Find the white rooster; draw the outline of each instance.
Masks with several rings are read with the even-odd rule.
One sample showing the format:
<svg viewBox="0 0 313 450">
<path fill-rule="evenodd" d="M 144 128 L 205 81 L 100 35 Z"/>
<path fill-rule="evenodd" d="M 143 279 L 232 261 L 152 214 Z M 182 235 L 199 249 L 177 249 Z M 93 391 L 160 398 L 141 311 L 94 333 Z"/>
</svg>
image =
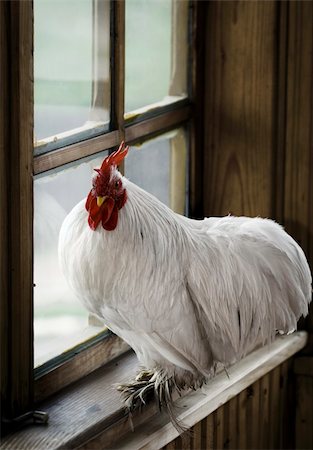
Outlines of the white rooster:
<svg viewBox="0 0 313 450">
<path fill-rule="evenodd" d="M 122 143 L 119 149 L 105 159 L 94 177 L 88 198 L 74 207 L 63 223 L 59 240 L 59 255 L 62 268 L 69 283 L 88 310 L 103 318 L 108 327 L 127 342 L 134 349 L 141 364 L 145 368 L 134 381 L 120 387 L 124 394 L 129 408 L 134 407 L 154 394 L 162 405 L 169 405 L 173 388 L 198 387 L 213 374 L 216 364 L 220 363 L 226 367 L 238 360 L 258 345 L 271 341 L 277 333 L 290 333 L 296 329 L 298 319 L 308 313 L 308 305 L 311 299 L 311 275 L 304 253 L 297 243 L 277 224 L 269 219 L 238 217 L 209 218 L 197 221 L 178 215 L 158 200 L 122 176 L 116 168 L 127 154 L 128 148 Z"/>
</svg>

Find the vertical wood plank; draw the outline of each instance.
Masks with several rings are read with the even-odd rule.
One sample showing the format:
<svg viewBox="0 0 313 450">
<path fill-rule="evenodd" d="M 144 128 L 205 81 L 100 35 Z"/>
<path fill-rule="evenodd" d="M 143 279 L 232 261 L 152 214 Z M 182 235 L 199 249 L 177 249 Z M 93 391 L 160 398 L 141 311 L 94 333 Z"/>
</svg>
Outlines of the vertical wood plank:
<svg viewBox="0 0 313 450">
<path fill-rule="evenodd" d="M 286 95 L 287 73 L 287 57 L 288 35 L 288 2 L 278 2 L 278 8 L 277 21 L 278 25 L 277 40 L 277 53 L 276 68 L 277 85 L 274 94 L 276 109 L 276 116 L 275 125 L 276 131 L 275 142 L 273 150 L 273 187 L 272 189 L 273 205 L 272 217 L 283 225 L 284 217 L 284 195 L 285 173 L 285 157 L 286 135 Z"/>
<path fill-rule="evenodd" d="M 296 448 L 295 433 L 296 429 L 295 425 L 296 419 L 296 406 L 297 402 L 296 391 L 296 381 L 293 372 L 293 366 L 294 358 L 287 360 L 286 362 L 288 365 L 287 393 L 287 400 L 288 410 L 286 422 L 287 426 L 286 427 L 286 437 L 287 443 L 286 448 L 292 449 Z"/>
<path fill-rule="evenodd" d="M 313 268 L 313 179 L 312 175 L 313 157 L 313 55 L 313 2 L 289 2 L 289 11 L 287 85 L 286 147 L 285 170 L 285 200 L 284 205 L 285 225 L 287 230 L 299 243 L 309 258 L 312 271 Z M 313 311 L 311 307 L 310 315 L 306 320 L 306 328 L 310 334 L 309 339 L 308 354 L 313 352 Z"/>
<path fill-rule="evenodd" d="M 260 381 L 260 414 L 259 418 L 260 430 L 260 447 L 263 449 L 268 449 L 269 447 L 269 393 L 270 385 L 269 374 L 265 374 Z"/>
<path fill-rule="evenodd" d="M 200 422 L 199 422 L 194 426 L 192 431 L 193 435 L 193 450 L 200 450 L 203 448 L 202 443 L 202 423 L 204 421 L 202 421 Z"/>
<path fill-rule="evenodd" d="M 280 424 L 280 439 L 279 437 L 280 444 L 280 448 L 286 449 L 290 448 L 290 439 L 288 439 L 288 432 L 289 428 L 290 412 L 292 405 L 288 405 L 288 389 L 289 367 L 289 362 L 287 361 L 280 366 L 280 419 L 281 417 Z"/>
<path fill-rule="evenodd" d="M 308 450 L 313 448 L 313 426 L 312 428 L 313 418 L 312 402 L 311 400 L 313 397 L 313 376 L 306 376 L 298 375 L 297 378 L 296 389 L 297 387 L 296 422 L 296 448 L 299 449 L 308 449 Z"/>
<path fill-rule="evenodd" d="M 243 390 L 238 396 L 238 426 L 239 424 L 238 431 L 238 447 L 243 450 L 247 448 L 247 433 L 251 431 L 247 429 L 247 390 Z"/>
<path fill-rule="evenodd" d="M 218 450 L 219 450 L 224 448 L 224 405 L 220 407 L 214 412 L 214 425 L 215 443 L 214 447 Z"/>
<path fill-rule="evenodd" d="M 204 423 L 206 431 L 205 434 L 205 448 L 208 450 L 213 450 L 214 448 L 215 431 L 214 428 L 214 418 L 213 414 L 211 414 L 205 419 Z"/>
<path fill-rule="evenodd" d="M 10 95 L 9 138 L 10 145 L 7 149 L 9 160 L 10 169 L 9 173 L 10 185 L 8 204 L 9 208 L 9 267 L 10 271 L 9 276 L 10 319 L 9 323 L 10 357 L 9 366 L 10 388 L 10 404 L 11 410 L 8 415 L 19 415 L 31 406 L 33 395 L 33 287 L 32 260 L 33 238 L 32 226 L 33 214 L 32 186 L 33 124 L 33 34 L 32 30 L 33 20 L 33 10 L 31 1 L 25 2 L 4 2 L 9 4 L 9 38 L 10 80 L 9 91 Z"/>
<path fill-rule="evenodd" d="M 7 246 L 8 240 L 8 229 L 7 214 L 3 212 L 7 210 L 7 197 L 8 193 L 7 188 L 8 152 L 8 104 L 9 100 L 8 91 L 8 64 L 7 43 L 8 5 L 4 2 L 0 2 L 0 84 L 1 88 L 0 103 L 0 209 L 2 212 L 0 215 L 0 232 L 1 236 L 0 243 L 0 287 L 1 291 L 0 300 L 0 353 L 1 399 L 1 418 L 7 408 L 8 374 L 8 277 L 8 250 Z"/>
<path fill-rule="evenodd" d="M 120 141 L 124 140 L 124 99 L 125 91 L 124 93 L 125 73 L 125 0 L 120 0 L 111 2 L 113 19 L 114 35 L 113 35 L 111 52 L 114 63 L 113 63 L 111 75 L 111 90 L 112 94 L 111 105 L 111 129 L 118 129 L 120 136 Z"/>
<path fill-rule="evenodd" d="M 270 424 L 269 431 L 269 442 L 270 448 L 275 449 L 279 449 L 279 439 L 280 419 L 281 421 L 279 403 L 280 405 L 280 367 L 278 367 L 270 372 L 270 415 L 269 426 Z"/>
<path fill-rule="evenodd" d="M 285 222 L 288 230 L 298 241 L 304 249 L 308 250 L 309 214 L 309 184 L 312 177 L 310 164 L 312 151 L 312 126 L 313 64 L 312 52 L 313 46 L 313 34 L 312 30 L 313 16 L 313 2 L 289 2 L 289 35 L 288 58 L 287 99 L 286 146 L 286 172 L 285 195 Z"/>
<path fill-rule="evenodd" d="M 247 445 L 249 449 L 255 449 L 259 448 L 260 443 L 259 439 L 259 434 L 260 426 L 259 422 L 260 396 L 260 382 L 258 381 L 251 386 L 247 389 Z"/>
<path fill-rule="evenodd" d="M 228 401 L 227 403 L 223 405 L 224 413 L 224 419 L 223 446 L 224 449 L 228 449 L 230 448 L 229 443 L 230 443 L 229 434 L 229 425 L 230 417 L 229 419 L 230 402 Z"/>
<path fill-rule="evenodd" d="M 238 439 L 237 441 L 238 435 L 238 397 L 235 397 L 229 401 L 228 424 L 228 438 L 229 442 L 228 447 L 230 449 L 234 449 L 238 447 Z"/>
<path fill-rule="evenodd" d="M 268 217 L 272 211 L 272 152 L 275 132 L 273 119 L 276 112 L 273 103 L 275 84 L 277 23 L 277 3 L 272 1 L 262 2 L 235 1 L 237 2 L 209 2 L 207 10 L 206 40 L 207 46 L 206 54 L 205 143 L 204 170 L 206 175 L 204 181 L 204 215 L 224 215 L 229 213 Z"/>
<path fill-rule="evenodd" d="M 111 130 L 117 130 L 119 134 L 119 142 L 125 141 L 124 113 L 125 105 L 125 0 L 120 0 L 118 1 L 111 1 L 113 29 L 111 32 L 111 57 L 113 61 L 113 65 L 111 65 L 111 122 L 110 124 Z M 119 166 L 119 171 L 124 175 L 125 165 L 124 160 Z"/>
<path fill-rule="evenodd" d="M 194 106 L 194 111 L 190 129 L 190 156 L 189 179 L 189 209 L 188 213 L 191 218 L 203 218 L 203 177 L 204 173 L 203 169 L 204 135 L 204 93 L 205 89 L 204 62 L 203 56 L 205 52 L 205 13 L 209 2 L 192 0 L 191 3 L 191 59 L 192 63 L 189 83 L 191 92 L 188 92 Z"/>
</svg>

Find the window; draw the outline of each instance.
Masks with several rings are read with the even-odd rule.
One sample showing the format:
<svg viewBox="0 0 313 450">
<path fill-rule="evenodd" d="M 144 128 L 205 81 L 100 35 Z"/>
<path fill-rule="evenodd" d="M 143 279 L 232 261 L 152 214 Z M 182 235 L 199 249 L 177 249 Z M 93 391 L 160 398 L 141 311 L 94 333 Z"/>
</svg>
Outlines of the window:
<svg viewBox="0 0 313 450">
<path fill-rule="evenodd" d="M 8 229 L 15 222 L 14 232 L 9 237 L 10 265 L 18 265 L 8 286 L 11 304 L 7 313 L 11 324 L 16 316 L 18 321 L 11 327 L 6 348 L 16 348 L 15 358 L 18 364 L 5 352 L 7 373 L 16 373 L 16 386 L 20 386 L 23 378 L 24 397 L 18 394 L 19 404 L 11 414 L 26 410 L 33 397 L 32 376 L 33 363 L 32 352 L 33 338 L 30 320 L 34 310 L 35 399 L 41 398 L 95 369 L 128 347 L 105 328 L 101 321 L 84 310 L 68 288 L 57 266 L 57 243 L 60 226 L 65 216 L 76 203 L 88 194 L 93 167 L 98 167 L 104 156 L 114 150 L 123 139 L 132 147 L 122 169 L 127 177 L 155 195 L 178 212 L 195 214 L 194 198 L 196 188 L 194 154 L 197 145 L 195 115 L 196 54 L 195 25 L 197 18 L 195 3 L 187 1 L 143 0 L 110 1 L 106 0 L 36 0 L 6 6 L 6 12 L 22 32 L 16 35 L 9 27 L 10 38 L 20 51 L 16 58 L 1 54 L 8 67 L 15 67 L 16 85 L 10 84 L 11 93 L 23 102 L 23 109 L 14 103 L 9 121 L 18 120 L 17 132 L 10 131 L 11 149 L 9 167 L 21 168 L 9 196 L 18 198 L 18 221 L 14 207 L 10 209 Z M 29 103 L 32 98 L 32 86 L 27 73 L 34 71 L 34 102 Z M 34 58 L 32 62 L 32 19 L 34 13 Z M 32 226 L 32 175 L 33 181 L 34 221 Z M 34 139 L 30 139 L 33 120 L 34 116 Z M 83 357 L 84 363 L 80 369 L 75 369 Z M 34 259 L 32 255 L 32 233 L 34 238 Z M 32 285 L 32 259 L 34 266 L 34 280 Z M 16 394 L 12 387 L 10 403 Z M 27 288 L 34 287 L 34 294 Z M 62 376 L 55 375 L 62 369 Z"/>
<path fill-rule="evenodd" d="M 45 153 L 59 147 L 101 134 L 108 130 L 110 107 L 110 1 L 92 0 L 34 0 L 34 133 L 35 155 Z M 71 18 L 71 28 L 69 33 L 69 18 Z"/>
<path fill-rule="evenodd" d="M 62 223 L 66 216 L 75 205 L 86 196 L 90 189 L 90 180 L 93 167 L 99 167 L 107 152 L 104 152 L 87 161 L 73 163 L 70 167 L 52 170 L 42 176 L 35 177 L 34 184 L 34 333 L 34 345 L 35 367 L 40 365 L 74 346 L 79 342 L 87 339 L 104 328 L 99 320 L 96 327 L 88 326 L 92 320 L 87 311 L 82 307 L 65 280 L 58 263 L 58 236 Z"/>
</svg>

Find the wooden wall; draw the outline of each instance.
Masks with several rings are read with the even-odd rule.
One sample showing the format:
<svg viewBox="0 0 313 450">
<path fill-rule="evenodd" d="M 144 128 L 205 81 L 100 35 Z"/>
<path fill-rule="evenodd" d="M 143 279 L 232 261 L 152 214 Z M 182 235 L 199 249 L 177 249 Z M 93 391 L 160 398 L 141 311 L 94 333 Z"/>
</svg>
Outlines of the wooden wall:
<svg viewBox="0 0 313 450">
<path fill-rule="evenodd" d="M 224 215 L 228 214 L 269 217 L 278 220 L 303 248 L 313 269 L 313 151 L 312 147 L 313 127 L 313 2 L 299 1 L 284 2 L 266 1 L 249 2 L 240 0 L 201 2 L 205 19 L 205 78 L 203 184 L 203 211 L 205 216 Z M 186 434 L 169 444 L 165 449 L 276 448 L 313 448 L 313 386 L 312 353 L 313 312 L 311 307 L 310 317 L 302 324 L 311 334 L 305 354 L 288 363 L 296 369 L 289 377 L 291 387 L 288 395 L 286 385 L 286 364 L 267 375 L 196 426 L 191 434 Z"/>
<path fill-rule="evenodd" d="M 290 382 L 292 375 L 290 362 L 286 361 L 243 391 L 224 405 L 220 407 L 212 414 L 193 427 L 191 431 L 185 433 L 174 441 L 164 447 L 164 450 L 177 450 L 184 449 L 188 450 L 235 449 L 265 449 L 294 448 L 290 431 L 290 421 L 294 418 L 286 408 L 287 403 L 290 403 Z"/>
<path fill-rule="evenodd" d="M 205 124 L 204 187 L 204 215 L 225 215 L 230 212 L 237 215 L 265 216 L 272 216 L 273 166 L 273 157 L 272 153 L 275 133 L 275 107 L 274 96 L 276 80 L 276 61 L 274 55 L 277 26 L 277 4 L 272 2 L 258 2 L 233 1 L 229 2 L 213 2 L 207 3 L 206 69 Z"/>
</svg>

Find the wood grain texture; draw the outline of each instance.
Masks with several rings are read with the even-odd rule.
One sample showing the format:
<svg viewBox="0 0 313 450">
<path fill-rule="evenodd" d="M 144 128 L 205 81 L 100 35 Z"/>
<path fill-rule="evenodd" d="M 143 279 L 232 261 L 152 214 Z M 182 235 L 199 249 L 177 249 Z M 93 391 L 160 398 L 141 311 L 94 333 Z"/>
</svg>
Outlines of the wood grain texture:
<svg viewBox="0 0 313 450">
<path fill-rule="evenodd" d="M 313 429 L 312 425 L 313 421 L 313 411 L 312 402 L 310 401 L 313 397 L 313 376 L 306 376 L 300 375 L 297 377 L 296 390 L 297 388 L 296 425 L 296 431 L 295 435 L 296 441 L 296 448 L 299 449 L 308 449 L 308 450 L 313 448 Z"/>
<path fill-rule="evenodd" d="M 144 414 L 133 414 L 135 433 L 131 431 L 131 423 L 125 416 L 121 406 L 119 394 L 112 386 L 116 381 L 124 382 L 134 376 L 138 368 L 138 362 L 134 354 L 129 353 L 114 361 L 56 395 L 53 399 L 41 403 L 38 407 L 50 414 L 49 427 L 30 426 L 6 438 L 2 443 L 4 450 L 17 449 L 23 450 L 78 448 L 86 450 L 104 448 L 117 449 L 155 449 L 162 448 L 178 436 L 178 432 L 170 422 L 167 413 L 158 413 L 156 405 L 146 409 Z M 192 427 L 201 421 L 201 448 L 214 448 L 217 438 L 214 427 L 213 413 L 235 396 L 244 391 L 261 377 L 269 377 L 265 374 L 288 359 L 306 343 L 306 333 L 298 333 L 283 339 L 279 338 L 270 346 L 257 350 L 229 369 L 229 380 L 223 371 L 199 390 L 190 392 L 175 401 L 178 418 L 186 427 Z M 269 420 L 269 409 L 266 409 L 267 421 Z M 189 443 L 191 449 L 194 443 L 186 438 Z M 183 445 L 183 441 L 178 441 Z"/>
<path fill-rule="evenodd" d="M 204 70 L 205 38 L 205 26 L 206 10 L 208 6 L 208 2 L 204 2 L 193 0 L 191 3 L 191 37 L 190 48 L 191 58 L 190 79 L 189 83 L 191 92 L 189 94 L 193 104 L 193 113 L 190 128 L 190 155 L 189 178 L 189 215 L 193 218 L 203 218 L 203 178 L 205 174 L 203 167 L 204 137 L 204 103 L 205 81 Z"/>
<path fill-rule="evenodd" d="M 273 185 L 271 194 L 273 199 L 272 208 L 272 217 L 280 223 L 284 224 L 284 198 L 285 194 L 284 190 L 285 178 L 285 158 L 286 136 L 286 106 L 287 100 L 286 96 L 287 76 L 288 35 L 288 2 L 277 2 L 278 11 L 277 18 L 277 42 L 276 49 L 277 53 L 276 60 L 276 77 L 277 81 L 274 93 L 273 103 L 276 108 L 276 117 L 273 118 L 274 126 L 274 137 L 272 162 L 273 166 Z"/>
<path fill-rule="evenodd" d="M 129 345 L 117 336 L 111 335 L 91 347 L 77 353 L 73 355 L 71 359 L 47 372 L 35 380 L 34 393 L 35 402 L 39 402 L 53 395 L 61 389 L 88 375 L 92 372 L 110 361 L 130 349 Z"/>
<path fill-rule="evenodd" d="M 214 415 L 212 414 L 205 418 L 204 421 L 204 425 L 206 430 L 205 437 L 205 448 L 208 450 L 213 450 L 214 448 L 215 433 L 214 432 Z"/>
<path fill-rule="evenodd" d="M 145 140 L 150 135 L 156 134 L 174 127 L 179 126 L 189 120 L 191 116 L 191 106 L 182 106 L 179 109 L 167 112 L 160 111 L 160 115 L 153 118 L 143 120 L 126 128 L 126 131 L 117 130 L 77 143 L 50 152 L 42 155 L 34 157 L 34 173 L 37 174 L 59 167 L 63 165 L 97 153 L 101 151 L 115 147 L 119 145 L 122 138 L 129 144 L 139 140 Z"/>
<path fill-rule="evenodd" d="M 260 431 L 261 429 L 260 446 L 264 449 L 269 448 L 269 409 L 270 383 L 269 374 L 266 374 L 262 379 L 260 383 Z"/>
<path fill-rule="evenodd" d="M 111 56 L 113 59 L 113 64 L 111 74 L 111 90 L 112 94 L 111 103 L 111 130 L 118 130 L 119 136 L 119 141 L 125 140 L 124 131 L 124 124 L 125 80 L 125 0 L 118 0 L 120 1 L 111 2 L 114 32 L 114 37 L 112 41 Z"/>
<path fill-rule="evenodd" d="M 268 346 L 258 350 L 235 365 L 236 371 L 232 373 L 232 366 L 229 370 L 229 380 L 223 372 L 218 375 L 199 391 L 189 393 L 182 399 L 178 399 L 177 404 L 178 418 L 186 426 L 193 426 L 201 420 L 202 426 L 202 448 L 216 448 L 217 443 L 216 424 L 217 410 L 224 407 L 225 403 L 236 395 L 246 401 L 243 407 L 238 399 L 236 416 L 238 423 L 237 433 L 238 437 L 237 448 L 242 448 L 238 440 L 243 439 L 245 448 L 250 448 L 248 436 L 251 431 L 246 414 L 244 420 L 240 420 L 243 409 L 247 415 L 247 399 L 255 382 L 260 379 L 260 388 L 262 392 L 260 400 L 260 414 L 250 419 L 255 421 L 255 427 L 259 427 L 260 438 L 259 442 L 260 448 L 269 449 L 269 421 L 271 420 L 269 404 L 269 399 L 271 394 L 269 372 L 288 358 L 281 359 L 285 352 L 281 347 L 275 358 L 276 364 L 272 365 L 272 358 L 265 363 L 263 357 L 273 350 Z M 163 415 L 154 417 L 150 427 L 147 423 L 137 429 L 135 434 L 128 435 L 113 448 L 124 449 L 158 449 L 166 444 L 178 435 L 177 431 L 168 423 Z M 227 438 L 227 427 L 225 423 L 225 409 L 220 415 L 224 415 L 224 431 L 223 448 L 226 448 Z M 258 366 L 253 369 L 250 359 L 254 355 Z M 240 438 L 240 432 L 245 432 L 248 437 Z M 237 385 L 236 380 L 237 375 L 241 378 L 241 382 Z M 234 389 L 226 388 L 229 382 Z M 245 371 L 249 365 L 249 374 Z M 280 345 L 278 340 L 275 345 Z"/>
<path fill-rule="evenodd" d="M 122 360 L 118 359 L 108 364 L 106 368 L 102 368 L 80 381 L 55 396 L 53 402 L 45 401 L 39 405 L 40 409 L 49 412 L 50 419 L 48 427 L 30 426 L 8 437 L 2 443 L 6 449 L 38 449 L 49 448 L 54 449 L 67 447 L 67 449 L 74 448 L 93 437 L 104 428 L 108 427 L 114 422 L 118 423 L 125 415 L 120 402 L 120 395 L 113 387 L 114 383 L 125 381 L 134 375 L 138 369 L 138 363 L 133 353 L 123 356 L 123 365 L 119 364 Z M 130 422 L 123 421 L 122 427 L 118 432 L 131 430 Z M 91 444 L 88 448 L 95 448 Z"/>
<path fill-rule="evenodd" d="M 270 416 L 269 423 L 269 447 L 272 449 L 278 449 L 280 443 L 279 441 L 280 435 L 279 431 L 281 418 L 279 414 L 280 414 L 280 397 L 281 393 L 280 388 L 280 369 L 279 367 L 270 372 L 270 387 L 269 412 Z"/>
<path fill-rule="evenodd" d="M 128 144 L 135 142 L 142 142 L 150 135 L 159 134 L 172 128 L 177 127 L 187 122 L 191 117 L 191 109 L 190 105 L 186 105 L 188 106 L 183 106 L 178 109 L 171 111 L 165 112 L 153 118 L 147 119 L 141 122 L 127 127 L 125 131 L 125 140 Z"/>
<path fill-rule="evenodd" d="M 313 377 L 313 356 L 307 356 L 309 357 L 304 356 L 300 356 L 295 359 L 294 366 L 294 372 L 296 375 L 300 375 L 309 376 Z"/>
<path fill-rule="evenodd" d="M 268 217 L 279 220 L 304 249 L 312 269 L 313 265 L 313 82 L 313 3 L 309 1 L 284 2 L 262 1 L 254 2 L 233 1 L 229 2 L 208 2 L 206 14 L 205 131 L 204 182 L 203 186 L 204 198 L 203 206 L 205 215 L 224 215 L 229 213 Z M 313 343 L 313 310 L 311 306 L 310 316 L 299 325 L 309 331 L 309 343 L 304 354 L 312 355 Z M 277 429 L 262 435 L 263 445 L 277 446 Z M 265 396 L 260 395 L 261 408 L 277 409 L 278 398 L 271 398 L 269 404 Z M 290 446 L 293 424 L 289 420 L 287 428 Z M 308 396 L 306 400 L 308 404 L 313 405 L 313 399 Z M 277 427 L 277 421 L 271 421 L 271 428 Z M 298 437 L 306 432 L 302 427 Z M 273 380 L 277 387 L 277 374 Z"/>
<path fill-rule="evenodd" d="M 281 377 L 280 378 L 280 415 L 281 419 L 280 428 L 280 442 L 281 448 L 286 449 L 294 449 L 295 419 L 295 390 L 293 373 L 292 368 L 293 364 L 293 360 L 288 360 L 290 361 L 286 361 L 281 365 L 280 370 Z"/>
<path fill-rule="evenodd" d="M 214 424 L 214 448 L 219 449 L 223 449 L 224 447 L 224 438 L 225 434 L 224 419 L 224 412 L 225 408 L 226 407 L 222 406 L 216 410 L 213 414 Z"/>
<path fill-rule="evenodd" d="M 193 438 L 190 448 L 197 449 L 254 449 L 264 449 L 293 448 L 291 443 L 288 439 L 290 435 L 289 424 L 290 413 L 288 409 L 288 398 L 287 385 L 290 381 L 291 373 L 289 369 L 292 361 L 288 360 L 261 378 L 228 402 L 192 428 L 191 433 Z M 304 428 L 311 419 L 311 411 L 308 411 L 303 395 L 303 390 L 299 410 L 299 420 Z M 210 432 L 204 434 L 200 446 L 199 435 L 200 426 L 209 428 Z M 302 441 L 303 447 L 297 448 L 310 448 L 307 432 L 305 437 Z M 181 441 L 180 437 L 171 443 L 172 448 L 180 448 Z M 300 389 L 306 389 L 308 393 L 311 388 L 301 380 Z"/>
<path fill-rule="evenodd" d="M 8 80 L 8 68 L 7 35 L 8 11 L 7 5 L 3 2 L 0 2 L 0 84 L 1 88 L 0 103 L 0 211 L 7 211 L 7 198 L 8 192 L 7 188 L 8 152 L 8 113 L 9 109 Z M 1 291 L 0 302 L 0 357 L 1 393 L 1 419 L 7 409 L 8 395 L 8 311 L 8 221 L 7 214 L 3 213 L 0 216 L 0 287 Z"/>
<path fill-rule="evenodd" d="M 273 99 L 275 84 L 275 74 L 277 3 L 272 1 L 256 2 L 235 1 L 237 2 L 210 2 L 207 9 L 206 64 L 205 123 L 204 188 L 204 215 L 224 215 L 230 212 L 237 215 L 258 215 L 266 217 L 270 215 L 272 210 L 272 152 L 274 133 L 274 114 Z"/>
<path fill-rule="evenodd" d="M 238 410 L 238 396 L 231 399 L 228 403 L 228 435 L 227 433 L 228 444 L 227 448 L 232 449 L 234 449 L 238 447 L 238 416 L 237 412 Z"/>
<path fill-rule="evenodd" d="M 243 390 L 238 396 L 238 447 L 243 450 L 247 448 L 247 437 L 248 439 L 247 432 L 247 400 L 248 392 L 247 390 Z"/>
<path fill-rule="evenodd" d="M 289 2 L 289 9 L 287 87 L 286 126 L 285 184 L 284 209 L 284 220 L 286 229 L 300 244 L 308 257 L 311 267 L 313 271 L 313 178 L 312 174 L 313 160 L 313 29 L 313 2 Z M 313 348 L 313 308 L 304 326 L 310 331 L 310 338 L 308 352 L 312 354 Z"/>
<path fill-rule="evenodd" d="M 230 431 L 229 433 L 229 428 L 230 416 L 229 418 L 230 410 L 230 401 L 223 405 L 223 427 L 224 431 L 223 436 L 223 449 L 229 449 L 230 447 L 230 441 L 229 437 Z"/>
<path fill-rule="evenodd" d="M 297 377 L 297 401 L 296 424 L 296 448 L 303 449 L 308 449 L 308 450 L 313 448 L 313 429 L 312 424 L 313 422 L 312 405 L 308 400 L 313 398 L 313 376 L 303 376 L 301 375 Z"/>
<path fill-rule="evenodd" d="M 108 149 L 118 145 L 120 142 L 119 132 L 114 131 L 109 133 L 99 136 L 56 150 L 50 152 L 42 155 L 36 156 L 34 159 L 34 173 L 35 175 L 61 166 L 68 163 L 78 160 L 84 157 L 90 156 L 106 149 Z"/>
<path fill-rule="evenodd" d="M 300 244 L 308 257 L 311 268 L 313 271 L 313 178 L 312 174 L 313 160 L 313 26 L 313 2 L 288 2 L 288 42 L 286 120 L 286 130 L 284 218 L 286 229 Z M 313 416 L 313 399 L 312 378 L 303 376 L 299 373 L 296 378 L 297 390 L 295 428 L 295 448 L 313 448 L 312 428 Z M 305 354 L 312 356 L 313 346 L 313 309 L 311 306 L 309 317 L 302 324 L 309 332 L 309 342 Z M 310 361 L 302 361 L 302 371 L 309 368 Z M 298 365 L 295 370 L 300 370 Z"/>
<path fill-rule="evenodd" d="M 260 383 L 261 382 L 257 381 L 247 389 L 247 396 L 246 417 L 246 421 L 247 425 L 246 429 L 247 441 L 247 447 L 255 449 L 259 448 L 260 444 L 260 424 L 259 420 L 260 410 Z"/>
<path fill-rule="evenodd" d="M 286 143 L 285 205 L 284 213 L 287 230 L 296 238 L 304 250 L 308 250 L 309 233 L 312 233 L 312 226 L 309 221 L 309 212 L 310 208 L 309 197 L 310 190 L 309 185 L 312 181 L 312 149 L 312 113 L 313 77 L 313 59 L 312 55 L 313 45 L 313 2 L 289 2 L 289 25 L 287 91 Z"/>
<path fill-rule="evenodd" d="M 312 426 L 313 420 L 313 407 L 312 403 L 313 393 L 313 356 L 301 356 L 295 359 L 294 364 L 294 372 L 296 376 L 296 388 L 297 396 L 295 420 L 296 424 L 296 448 L 307 449 L 313 449 L 313 430 Z"/>
<path fill-rule="evenodd" d="M 32 221 L 33 202 L 32 197 L 32 183 L 33 125 L 33 61 L 32 24 L 33 17 L 32 2 L 3 2 L 7 11 L 7 26 L 9 78 L 8 88 L 9 102 L 9 112 L 6 122 L 8 133 L 8 139 L 6 151 L 8 156 L 8 224 L 9 234 L 8 238 L 9 262 L 8 294 L 9 298 L 8 320 L 9 370 L 9 408 L 6 414 L 12 417 L 20 414 L 32 407 L 33 368 L 33 313 L 32 306 L 33 290 L 32 257 L 33 242 Z"/>
</svg>

